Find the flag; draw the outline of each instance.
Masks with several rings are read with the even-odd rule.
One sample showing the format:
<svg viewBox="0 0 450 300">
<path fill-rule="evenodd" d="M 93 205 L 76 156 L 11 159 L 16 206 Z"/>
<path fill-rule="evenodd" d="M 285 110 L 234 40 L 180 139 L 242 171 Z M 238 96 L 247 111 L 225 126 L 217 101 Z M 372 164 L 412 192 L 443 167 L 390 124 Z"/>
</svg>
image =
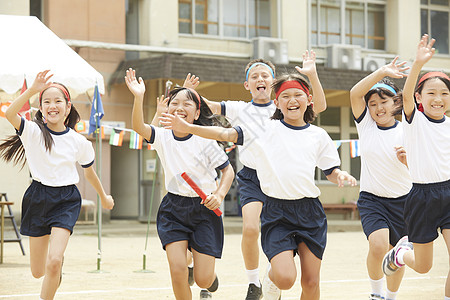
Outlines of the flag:
<svg viewBox="0 0 450 300">
<path fill-rule="evenodd" d="M 341 146 L 342 142 L 341 140 L 333 140 L 333 142 L 335 145 L 335 146 L 337 149 Z"/>
<path fill-rule="evenodd" d="M 122 146 L 124 131 L 122 130 L 113 128 L 111 131 L 111 134 L 109 144 L 111 145 L 118 146 Z"/>
<path fill-rule="evenodd" d="M 143 139 L 143 137 L 139 135 L 139 134 L 134 131 L 132 131 L 130 135 L 130 141 L 129 148 L 132 149 L 142 149 Z"/>
<path fill-rule="evenodd" d="M 147 142 L 147 149 L 150 150 L 154 150 L 151 144 Z"/>
<path fill-rule="evenodd" d="M 104 116 L 104 112 L 100 94 L 98 90 L 98 85 L 96 85 L 95 88 L 94 95 L 92 103 L 91 112 L 89 123 L 89 129 L 88 134 L 90 134 L 94 132 L 99 128 L 100 128 L 100 119 Z"/>
<path fill-rule="evenodd" d="M 0 117 L 6 118 L 5 114 L 7 109 L 11 104 L 13 102 L 2 102 L 4 103 L 0 103 Z"/>
<path fill-rule="evenodd" d="M 20 115 L 24 117 L 28 120 L 31 120 L 31 116 L 30 111 L 31 108 L 29 98 L 24 105 L 22 107 L 19 112 Z M 24 80 L 22 88 L 20 94 L 23 94 L 27 89 L 26 77 Z"/>
<path fill-rule="evenodd" d="M 75 130 L 79 133 L 86 133 L 86 122 L 84 120 L 80 120 L 75 126 Z"/>
<path fill-rule="evenodd" d="M 350 142 L 350 152 L 351 158 L 356 158 L 354 157 L 360 156 L 359 141 L 357 140 L 353 140 L 351 141 Z"/>
</svg>

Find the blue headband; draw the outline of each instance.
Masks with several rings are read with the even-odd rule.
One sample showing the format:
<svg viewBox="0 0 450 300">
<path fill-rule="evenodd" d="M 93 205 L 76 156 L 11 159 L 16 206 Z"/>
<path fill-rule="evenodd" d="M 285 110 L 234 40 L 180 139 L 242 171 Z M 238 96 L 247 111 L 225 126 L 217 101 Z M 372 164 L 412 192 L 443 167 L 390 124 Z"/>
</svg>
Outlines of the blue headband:
<svg viewBox="0 0 450 300">
<path fill-rule="evenodd" d="M 248 81 L 248 77 L 250 70 L 254 67 L 259 65 L 266 66 L 270 71 L 273 78 L 275 78 L 274 73 L 271 67 L 268 65 L 264 63 L 260 62 L 255 62 L 257 63 L 252 64 L 249 68 L 246 73 L 246 81 Z"/>
<path fill-rule="evenodd" d="M 378 83 L 373 86 L 372 86 L 370 90 L 372 90 L 378 88 L 382 88 L 386 89 L 391 92 L 395 95 L 397 95 L 397 93 L 394 88 L 386 84 L 382 83 Z"/>
</svg>

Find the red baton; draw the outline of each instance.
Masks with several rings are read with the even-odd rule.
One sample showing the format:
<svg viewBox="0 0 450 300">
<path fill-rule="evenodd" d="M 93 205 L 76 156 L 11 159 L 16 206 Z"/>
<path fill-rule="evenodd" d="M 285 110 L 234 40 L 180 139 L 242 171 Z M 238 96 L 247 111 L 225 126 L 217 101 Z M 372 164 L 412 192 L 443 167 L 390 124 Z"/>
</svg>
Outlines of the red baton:
<svg viewBox="0 0 450 300">
<path fill-rule="evenodd" d="M 204 200 L 208 197 L 207 196 L 199 187 L 186 173 L 187 172 L 183 172 L 181 175 L 181 176 L 191 187 L 199 196 L 202 200 Z M 214 212 L 217 216 L 221 216 L 222 215 L 222 211 L 219 209 L 215 209 Z"/>
</svg>

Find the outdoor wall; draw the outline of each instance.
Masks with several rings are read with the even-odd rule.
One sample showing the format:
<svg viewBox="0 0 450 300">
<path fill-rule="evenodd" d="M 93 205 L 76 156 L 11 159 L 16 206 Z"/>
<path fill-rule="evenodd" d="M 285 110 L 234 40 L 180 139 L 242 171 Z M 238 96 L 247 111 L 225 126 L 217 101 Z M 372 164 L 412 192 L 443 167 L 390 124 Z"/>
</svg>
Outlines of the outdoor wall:
<svg viewBox="0 0 450 300">
<path fill-rule="evenodd" d="M 0 1 L 0 14 L 11 15 L 20 15 L 25 16 L 29 15 L 29 0 L 4 0 Z"/>
<path fill-rule="evenodd" d="M 282 34 L 280 38 L 288 40 L 288 49 L 289 57 L 301 58 L 304 51 L 308 49 L 308 0 L 298 0 L 296 1 L 281 1 L 281 30 Z"/>
</svg>

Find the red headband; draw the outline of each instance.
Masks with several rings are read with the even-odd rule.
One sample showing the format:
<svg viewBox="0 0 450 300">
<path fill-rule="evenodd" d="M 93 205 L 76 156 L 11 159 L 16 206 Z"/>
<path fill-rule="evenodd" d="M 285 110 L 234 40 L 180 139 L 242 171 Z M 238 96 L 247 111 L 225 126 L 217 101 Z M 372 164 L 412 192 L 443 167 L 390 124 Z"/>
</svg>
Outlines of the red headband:
<svg viewBox="0 0 450 300">
<path fill-rule="evenodd" d="M 198 107 L 200 110 L 201 103 L 201 99 L 199 95 L 196 90 L 195 90 L 191 88 L 185 88 L 187 89 L 193 93 L 196 97 L 198 101 Z"/>
<path fill-rule="evenodd" d="M 39 97 L 39 101 L 41 104 L 42 98 L 42 96 L 43 92 L 49 88 L 54 87 L 60 89 L 62 91 L 66 98 L 69 103 L 71 102 L 70 96 L 68 91 L 66 87 L 61 84 L 54 82 L 47 87 L 47 88 L 40 92 Z"/>
<path fill-rule="evenodd" d="M 301 90 L 304 91 L 309 97 L 309 89 L 305 86 L 303 85 L 299 82 L 295 80 L 291 80 L 283 82 L 280 87 L 276 93 L 276 99 L 278 99 L 278 97 L 284 90 L 292 88 L 296 88 Z"/>
<path fill-rule="evenodd" d="M 418 83 L 418 86 L 426 80 L 432 77 L 441 77 L 446 79 L 450 81 L 450 79 L 445 73 L 441 72 L 429 72 L 427 73 L 421 77 Z"/>
</svg>

